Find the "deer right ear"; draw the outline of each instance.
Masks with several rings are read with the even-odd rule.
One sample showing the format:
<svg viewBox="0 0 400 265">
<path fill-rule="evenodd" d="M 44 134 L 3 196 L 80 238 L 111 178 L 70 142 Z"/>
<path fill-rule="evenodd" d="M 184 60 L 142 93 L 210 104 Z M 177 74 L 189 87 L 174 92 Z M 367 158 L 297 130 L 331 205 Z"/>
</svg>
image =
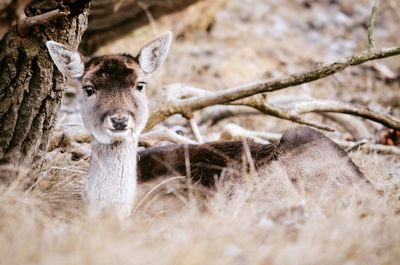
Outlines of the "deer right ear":
<svg viewBox="0 0 400 265">
<path fill-rule="evenodd" d="M 149 43 L 142 48 L 138 55 L 138 59 L 140 66 L 145 73 L 146 74 L 150 74 L 154 72 L 157 68 L 157 67 L 163 63 L 168 53 L 171 44 L 172 38 L 172 32 L 167 32 L 165 33 Z"/>
<path fill-rule="evenodd" d="M 82 77 L 84 73 L 84 65 L 80 53 L 54 41 L 46 41 L 46 45 L 49 51 L 51 57 L 58 69 L 63 75 L 78 78 Z"/>
</svg>

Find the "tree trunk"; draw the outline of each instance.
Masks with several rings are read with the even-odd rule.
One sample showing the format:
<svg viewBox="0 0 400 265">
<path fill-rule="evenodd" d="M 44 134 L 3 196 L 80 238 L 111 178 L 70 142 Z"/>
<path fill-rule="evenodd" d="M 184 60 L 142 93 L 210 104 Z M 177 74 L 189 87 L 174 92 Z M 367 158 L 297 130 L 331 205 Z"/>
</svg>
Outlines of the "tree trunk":
<svg viewBox="0 0 400 265">
<path fill-rule="evenodd" d="M 53 1 L 35 0 L 29 5 L 26 11 L 28 17 L 34 16 L 57 9 L 64 10 L 69 10 L 70 14 L 56 19 L 45 25 L 38 25 L 32 28 L 26 36 L 20 37 L 15 26 L 8 32 L 0 42 L 0 164 L 20 165 L 30 167 L 35 162 L 41 162 L 47 147 L 48 140 L 54 125 L 55 119 L 59 109 L 66 80 L 56 68 L 51 60 L 45 45 L 46 41 L 51 39 L 65 44 L 76 49 L 79 44 L 83 33 L 87 25 L 87 10 L 90 0 L 82 1 L 71 0 L 67 1 Z"/>
<path fill-rule="evenodd" d="M 135 0 L 122 0 L 118 1 L 112 0 L 94 0 L 91 4 L 88 28 L 83 37 L 80 49 L 84 54 L 89 55 L 95 52 L 98 48 L 107 43 L 123 36 L 135 29 L 150 22 L 150 16 L 155 19 L 170 13 L 179 11 L 201 0 L 169 0 L 165 1 L 155 0 L 143 0 L 139 1 Z"/>
</svg>

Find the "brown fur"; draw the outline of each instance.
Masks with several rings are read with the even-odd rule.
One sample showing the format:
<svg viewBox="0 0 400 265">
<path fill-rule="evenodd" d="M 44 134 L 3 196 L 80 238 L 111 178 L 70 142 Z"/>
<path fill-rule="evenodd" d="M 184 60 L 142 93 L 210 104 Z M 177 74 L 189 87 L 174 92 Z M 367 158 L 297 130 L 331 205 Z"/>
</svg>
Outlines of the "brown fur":
<svg viewBox="0 0 400 265">
<path fill-rule="evenodd" d="M 134 87 L 141 78 L 142 80 L 144 75 L 135 57 L 125 54 L 120 55 L 107 55 L 95 57 L 85 63 L 85 73 L 82 78 L 83 84 L 87 81 L 90 81 L 94 86 L 98 87 L 100 86 L 104 89 L 113 90 Z"/>
<path fill-rule="evenodd" d="M 149 148 L 139 153 L 138 170 L 138 177 L 140 181 L 146 181 L 165 174 L 186 175 L 185 153 L 189 154 L 190 168 L 190 173 L 193 180 L 207 186 L 214 186 L 214 176 L 220 176 L 225 168 L 233 167 L 236 177 L 240 177 L 243 165 L 249 166 L 244 162 L 246 145 L 250 151 L 256 170 L 267 168 L 266 175 L 278 172 L 284 172 L 297 187 L 308 193 L 315 193 L 328 185 L 328 190 L 336 190 L 344 186 L 351 186 L 355 184 L 368 187 L 368 189 L 373 190 L 372 186 L 342 148 L 321 133 L 307 127 L 300 127 L 286 131 L 277 146 L 270 144 L 259 144 L 249 140 L 245 141 L 231 141 L 207 143 L 198 145 L 173 145 Z"/>
<path fill-rule="evenodd" d="M 220 176 L 223 170 L 229 168 L 229 172 L 227 172 L 230 177 L 239 175 L 245 170 L 249 169 L 249 163 L 254 162 L 256 171 L 277 157 L 278 151 L 274 145 L 261 145 L 249 140 L 245 141 L 237 141 L 215 142 L 207 143 L 199 145 L 173 145 L 149 148 L 139 153 L 138 168 L 138 177 L 139 181 L 146 181 L 161 175 L 171 174 L 186 175 L 186 171 L 185 154 L 188 154 L 190 165 L 190 173 L 194 182 L 199 182 L 204 185 L 210 187 L 214 185 L 214 176 Z M 249 160 L 246 156 L 246 147 L 249 150 L 253 161 L 247 161 Z"/>
<path fill-rule="evenodd" d="M 298 127 L 300 128 L 291 129 L 285 132 L 278 145 L 278 149 L 282 152 L 279 160 L 271 165 L 272 170 L 277 167 L 283 169 L 292 182 L 306 193 L 311 194 L 319 194 L 322 190 L 327 191 L 343 190 L 344 188 L 356 185 L 369 191 L 376 192 L 372 185 L 353 162 L 345 151 L 340 146 L 318 131 L 305 127 Z"/>
</svg>

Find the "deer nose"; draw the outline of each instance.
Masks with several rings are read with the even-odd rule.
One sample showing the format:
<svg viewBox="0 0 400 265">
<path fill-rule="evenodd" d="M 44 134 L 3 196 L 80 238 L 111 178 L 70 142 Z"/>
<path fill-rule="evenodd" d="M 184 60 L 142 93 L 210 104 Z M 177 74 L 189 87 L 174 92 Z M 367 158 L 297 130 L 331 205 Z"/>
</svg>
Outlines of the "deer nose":
<svg viewBox="0 0 400 265">
<path fill-rule="evenodd" d="M 113 115 L 111 116 L 110 117 L 111 123 L 115 130 L 125 130 L 128 125 L 129 118 L 128 115 L 122 115 L 124 116 L 118 115 Z"/>
</svg>

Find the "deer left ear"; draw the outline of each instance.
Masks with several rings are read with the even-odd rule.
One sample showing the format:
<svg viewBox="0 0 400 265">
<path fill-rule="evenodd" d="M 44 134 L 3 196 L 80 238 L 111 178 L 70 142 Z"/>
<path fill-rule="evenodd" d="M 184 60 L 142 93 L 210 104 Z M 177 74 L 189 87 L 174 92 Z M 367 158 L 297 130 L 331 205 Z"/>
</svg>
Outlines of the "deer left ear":
<svg viewBox="0 0 400 265">
<path fill-rule="evenodd" d="M 163 63 L 168 53 L 171 44 L 172 38 L 172 32 L 167 32 L 162 35 L 149 43 L 142 48 L 137 56 L 140 66 L 145 73 L 146 74 L 150 74 L 154 72 L 157 68 L 157 67 Z"/>
<path fill-rule="evenodd" d="M 46 45 L 49 51 L 51 57 L 53 61 L 61 73 L 66 76 L 70 76 L 76 78 L 81 78 L 84 73 L 84 66 L 82 58 L 80 53 L 54 41 L 46 41 Z"/>
</svg>

